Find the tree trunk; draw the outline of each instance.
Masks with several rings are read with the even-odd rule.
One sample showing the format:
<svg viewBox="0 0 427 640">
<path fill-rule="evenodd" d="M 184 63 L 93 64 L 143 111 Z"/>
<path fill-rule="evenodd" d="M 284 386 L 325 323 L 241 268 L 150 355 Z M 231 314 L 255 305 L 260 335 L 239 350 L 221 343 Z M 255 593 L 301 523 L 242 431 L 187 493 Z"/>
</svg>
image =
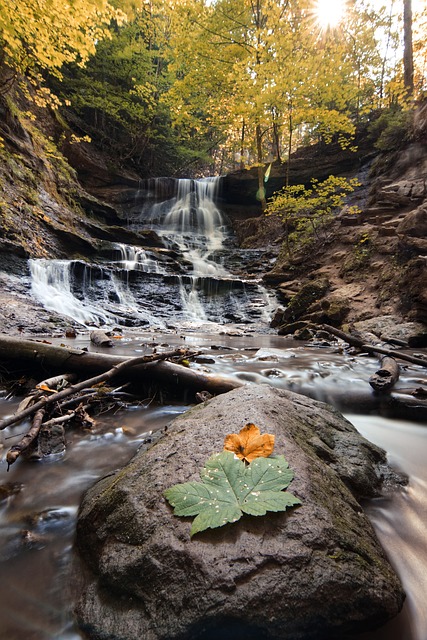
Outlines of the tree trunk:
<svg viewBox="0 0 427 640">
<path fill-rule="evenodd" d="M 288 147 L 288 154 L 286 167 L 285 186 L 289 186 L 290 166 L 290 162 L 292 150 L 293 134 L 293 125 L 292 108 L 292 104 L 290 104 L 289 112 L 289 116 Z"/>
<path fill-rule="evenodd" d="M 258 123 L 256 126 L 257 159 L 258 167 L 258 197 L 261 203 L 262 209 L 265 210 L 266 206 L 265 192 L 264 183 L 264 174 L 262 160 L 262 140 L 261 127 Z"/>
<path fill-rule="evenodd" d="M 373 354 L 381 354 L 400 359 L 423 367 L 427 367 L 427 360 L 420 357 L 408 355 L 396 350 L 387 349 L 382 347 L 378 347 L 368 344 L 364 344 L 362 340 L 333 327 L 329 325 L 323 324 L 319 328 L 332 334 L 348 343 L 348 344 L 368 353 Z"/>
<path fill-rule="evenodd" d="M 281 162 L 281 154 L 280 143 L 279 126 L 277 122 L 278 121 L 273 121 L 273 130 L 274 144 L 276 152 L 276 159 L 280 164 Z"/>
<path fill-rule="evenodd" d="M 245 167 L 244 158 L 244 154 L 245 134 L 245 120 L 243 120 L 242 127 L 241 135 L 240 156 L 240 169 L 243 171 Z"/>
<path fill-rule="evenodd" d="M 382 61 L 381 72 L 379 102 L 379 108 L 383 108 L 384 89 L 384 85 L 388 53 L 391 39 L 391 29 L 392 25 L 394 4 L 394 0 L 392 0 L 390 5 L 387 28 L 387 32 L 386 45 L 384 49 L 383 57 Z"/>
<path fill-rule="evenodd" d="M 404 31 L 404 52 L 403 56 L 404 70 L 404 84 L 407 97 L 412 98 L 414 91 L 414 79 L 413 56 L 412 29 L 412 0 L 404 0 L 403 5 Z"/>
</svg>

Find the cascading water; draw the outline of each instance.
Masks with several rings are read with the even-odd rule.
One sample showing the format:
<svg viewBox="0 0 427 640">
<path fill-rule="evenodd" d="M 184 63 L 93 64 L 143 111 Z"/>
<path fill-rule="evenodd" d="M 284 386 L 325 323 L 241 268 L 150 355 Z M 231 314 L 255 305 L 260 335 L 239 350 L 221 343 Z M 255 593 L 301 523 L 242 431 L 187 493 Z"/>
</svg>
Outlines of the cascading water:
<svg viewBox="0 0 427 640">
<path fill-rule="evenodd" d="M 31 259 L 29 263 L 32 280 L 32 292 L 35 297 L 40 300 L 48 310 L 55 311 L 71 318 L 84 325 L 97 324 L 101 318 L 104 322 L 108 319 L 100 310 L 80 301 L 74 296 L 72 291 L 73 269 L 73 262 L 66 260 L 53 260 L 41 259 L 37 260 Z"/>
<path fill-rule="evenodd" d="M 144 193 L 145 205 L 129 213 L 128 225 L 136 234 L 150 230 L 157 234 L 160 247 L 154 248 L 116 243 L 103 243 L 103 251 L 94 263 L 58 260 L 30 260 L 33 295 L 48 309 L 69 317 L 83 325 L 102 325 L 111 323 L 135 326 L 148 326 L 163 328 L 172 322 L 188 321 L 200 323 L 237 323 L 268 322 L 273 305 L 271 297 L 255 280 L 243 279 L 226 266 L 227 258 L 236 249 L 226 250 L 231 237 L 223 216 L 216 205 L 220 178 L 208 178 L 200 180 L 183 179 L 179 180 L 161 179 L 149 181 Z"/>
<path fill-rule="evenodd" d="M 117 248 L 121 255 L 118 264 L 127 271 L 137 270 L 147 273 L 160 273 L 160 268 L 158 263 L 154 258 L 150 257 L 144 249 L 128 245 L 121 243 L 117 243 Z"/>
<path fill-rule="evenodd" d="M 198 181 L 190 180 L 179 180 L 176 198 L 172 199 L 170 208 L 157 227 L 158 233 L 169 247 L 176 246 L 182 254 L 183 258 L 192 267 L 185 277 L 179 276 L 179 288 L 183 309 L 184 319 L 196 321 L 204 321 L 208 319 L 204 306 L 199 295 L 199 291 L 203 291 L 203 279 L 210 278 L 210 298 L 215 294 L 214 280 L 229 279 L 230 275 L 220 262 L 215 261 L 216 254 L 223 249 L 226 232 L 223 218 L 215 203 L 215 198 L 219 183 L 217 179 L 212 178 Z"/>
</svg>

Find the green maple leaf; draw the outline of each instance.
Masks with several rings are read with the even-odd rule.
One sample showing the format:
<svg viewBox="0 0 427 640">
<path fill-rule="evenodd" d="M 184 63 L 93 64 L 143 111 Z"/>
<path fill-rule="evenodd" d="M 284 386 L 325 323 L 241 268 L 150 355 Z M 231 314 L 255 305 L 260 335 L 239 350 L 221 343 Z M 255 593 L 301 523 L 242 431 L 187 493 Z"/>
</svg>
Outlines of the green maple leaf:
<svg viewBox="0 0 427 640">
<path fill-rule="evenodd" d="M 302 502 L 290 493 L 283 491 L 293 479 L 293 472 L 283 456 L 264 458 L 257 458 L 248 466 L 230 451 L 224 451 L 219 454 L 214 454 L 206 463 L 201 472 L 201 482 L 194 481 L 175 485 L 164 492 L 164 496 L 174 508 L 174 514 L 178 516 L 196 516 L 192 524 L 190 536 L 209 528 L 214 528 L 239 520 L 244 513 L 252 515 L 265 515 L 268 511 L 279 512 Z"/>
</svg>

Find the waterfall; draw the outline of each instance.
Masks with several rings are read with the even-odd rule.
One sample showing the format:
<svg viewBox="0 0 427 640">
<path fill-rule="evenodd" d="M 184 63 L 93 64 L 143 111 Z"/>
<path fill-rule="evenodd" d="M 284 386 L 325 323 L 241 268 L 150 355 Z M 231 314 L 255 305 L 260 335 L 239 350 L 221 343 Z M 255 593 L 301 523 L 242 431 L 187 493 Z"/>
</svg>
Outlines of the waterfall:
<svg viewBox="0 0 427 640">
<path fill-rule="evenodd" d="M 43 305 L 48 310 L 57 312 L 73 319 L 77 322 L 84 325 L 94 325 L 107 322 L 107 317 L 102 311 L 83 302 L 73 295 L 71 283 L 73 278 L 72 272 L 73 266 L 73 261 L 63 260 L 30 259 L 29 264 L 32 280 L 32 293 Z M 86 289 L 86 276 L 83 281 Z"/>
<path fill-rule="evenodd" d="M 130 209 L 127 220 L 128 228 L 143 240 L 145 231 L 155 232 L 163 245 L 163 249 L 132 245 L 121 242 L 110 243 L 104 242 L 94 261 L 90 263 L 79 260 L 29 260 L 33 295 L 48 309 L 67 316 L 84 326 L 116 323 L 129 326 L 147 326 L 163 328 L 172 322 L 189 321 L 193 323 L 236 323 L 269 322 L 272 307 L 271 295 L 252 278 L 245 279 L 236 273 L 236 248 L 232 246 L 232 235 L 218 206 L 219 178 L 191 179 L 172 179 L 160 178 L 146 181 L 135 198 L 135 206 Z"/>
<path fill-rule="evenodd" d="M 32 283 L 31 287 L 32 293 L 43 305 L 47 309 L 58 313 L 71 319 L 84 326 L 97 326 L 114 323 L 119 324 L 130 324 L 126 321 L 126 317 L 135 317 L 137 324 L 153 326 L 157 328 L 164 328 L 165 324 L 144 308 L 139 308 L 138 304 L 129 288 L 128 283 L 120 278 L 115 272 L 108 269 L 97 274 L 97 278 L 93 277 L 91 265 L 84 265 L 79 261 L 36 259 L 29 259 L 29 265 Z M 125 259 L 121 264 L 134 261 Z M 125 274 L 131 273 L 124 267 Z M 136 259 L 137 265 L 142 264 Z"/>
<path fill-rule="evenodd" d="M 159 263 L 153 258 L 148 255 L 147 251 L 141 248 L 121 243 L 117 243 L 116 247 L 120 255 L 120 257 L 117 264 L 126 271 L 139 270 L 146 273 L 160 273 L 160 268 Z"/>
<path fill-rule="evenodd" d="M 176 197 L 169 202 L 170 208 L 164 216 L 157 227 L 158 232 L 168 246 L 177 246 L 183 257 L 191 266 L 186 285 L 184 278 L 179 277 L 179 286 L 180 296 L 183 307 L 184 319 L 195 321 L 207 321 L 207 315 L 199 295 L 199 291 L 203 286 L 202 279 L 208 277 L 212 279 L 230 277 L 230 275 L 220 262 L 216 262 L 216 253 L 222 250 L 226 235 L 226 230 L 223 218 L 215 203 L 219 182 L 218 178 L 207 178 L 203 180 L 180 179 L 178 184 Z"/>
</svg>

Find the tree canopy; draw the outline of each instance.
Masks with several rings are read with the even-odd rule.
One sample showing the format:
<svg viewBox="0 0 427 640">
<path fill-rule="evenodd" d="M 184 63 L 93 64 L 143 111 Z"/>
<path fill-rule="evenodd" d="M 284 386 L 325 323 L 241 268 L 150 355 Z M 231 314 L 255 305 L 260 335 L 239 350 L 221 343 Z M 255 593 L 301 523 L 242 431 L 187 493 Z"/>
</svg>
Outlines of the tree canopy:
<svg viewBox="0 0 427 640">
<path fill-rule="evenodd" d="M 96 43 L 106 37 L 111 37 L 110 26 L 113 21 L 117 24 L 122 24 L 126 17 L 120 9 L 114 7 L 105 0 L 78 0 L 65 4 L 60 0 L 28 0 L 24 3 L 10 0 L 4 0 L 0 7 L 0 35 L 1 63 L 13 72 L 19 72 L 34 80 L 40 81 L 39 74 L 46 72 L 60 77 L 62 66 L 73 61 L 83 67 L 90 57 L 96 54 Z"/>
<path fill-rule="evenodd" d="M 17 74 L 23 74 L 39 87 L 38 101 L 60 104 L 79 117 L 81 128 L 95 143 L 114 150 L 118 159 L 150 174 L 198 171 L 220 172 L 225 169 L 284 160 L 299 143 L 338 141 L 343 146 L 351 145 L 356 126 L 369 118 L 371 111 L 404 104 L 403 31 L 403 8 L 391 0 L 382 4 L 372 0 L 352 0 L 346 3 L 340 21 L 324 15 L 317 0 L 113 0 L 75 0 L 67 5 L 57 0 L 29 0 L 25 3 L 5 0 L 0 7 L 0 78 L 5 92 Z M 413 12 L 414 98 L 426 91 L 426 9 Z M 260 168 L 260 199 L 262 195 L 262 172 Z"/>
</svg>

